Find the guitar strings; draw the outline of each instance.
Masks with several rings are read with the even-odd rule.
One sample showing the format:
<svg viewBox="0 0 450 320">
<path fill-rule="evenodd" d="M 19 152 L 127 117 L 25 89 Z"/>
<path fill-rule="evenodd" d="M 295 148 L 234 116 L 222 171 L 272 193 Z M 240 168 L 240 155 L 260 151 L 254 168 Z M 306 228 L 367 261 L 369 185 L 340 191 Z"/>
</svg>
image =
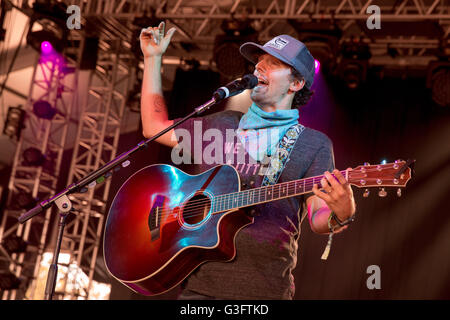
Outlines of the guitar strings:
<svg viewBox="0 0 450 320">
<path fill-rule="evenodd" d="M 208 198 L 192 201 L 190 205 L 185 209 L 183 216 L 188 217 L 187 212 L 191 212 L 199 208 L 204 208 L 206 204 L 215 203 L 218 205 L 216 201 L 223 201 L 221 200 L 217 200 L 218 197 L 231 196 L 235 203 L 240 201 L 244 199 L 244 197 L 248 197 L 249 192 L 257 192 L 258 189 L 267 188 L 271 186 L 269 186 L 265 186 L 263 187 L 255 188 L 253 189 L 240 191 L 232 193 L 217 196 L 212 200 Z M 316 176 L 314 177 L 306 178 L 304 186 L 309 188 L 313 185 L 316 178 L 322 178 L 325 176 Z M 278 185 L 287 184 L 287 194 L 294 189 L 295 192 L 295 184 L 290 181 Z M 173 209 L 168 208 L 161 211 L 162 214 L 172 213 Z M 366 169 L 366 172 L 375 171 L 380 171 L 377 169 Z M 214 211 L 214 213 L 218 213 L 230 210 L 228 209 L 226 210 Z M 367 181 L 375 180 L 377 178 L 366 178 L 366 182 Z M 188 201 L 180 204 L 179 208 L 180 207 L 188 203 Z M 223 200 L 230 202 L 229 198 Z M 240 207 L 252 206 L 250 205 L 244 205 Z M 290 197 L 294 195 L 289 195 L 286 197 Z M 307 192 L 302 192 L 300 195 Z M 275 187 L 277 185 L 274 185 L 271 187 Z M 359 172 L 353 172 L 356 174 Z M 273 200 L 273 198 L 269 200 L 268 201 Z M 236 208 L 233 207 L 229 209 Z M 278 198 L 277 200 L 282 198 Z"/>
<path fill-rule="evenodd" d="M 294 195 L 293 193 L 289 195 L 289 191 L 287 191 L 287 196 L 280 197 L 275 199 L 267 199 L 267 201 L 259 201 L 256 203 L 248 204 L 236 205 L 240 202 L 248 195 L 244 195 L 234 196 L 233 201 L 229 200 L 226 200 L 228 206 L 231 202 L 231 207 L 224 210 L 215 210 L 210 214 L 216 214 L 232 210 L 233 209 L 238 209 L 260 204 L 264 203 L 283 199 L 302 195 L 308 192 L 303 192 L 299 194 Z M 195 201 L 195 205 L 190 205 L 184 208 L 182 215 L 185 218 L 194 217 L 202 214 L 197 210 L 202 209 L 209 205 L 208 213 L 211 208 L 218 207 L 219 205 L 210 205 L 215 201 L 208 198 L 207 199 L 199 200 Z M 160 211 L 161 218 L 172 215 L 173 209 L 167 208 Z M 185 202 L 178 207 L 182 207 Z M 374 179 L 368 179 L 371 180 L 376 180 Z M 292 191 L 291 187 L 289 190 Z M 322 188 L 318 190 L 323 190 Z"/>
<path fill-rule="evenodd" d="M 221 204 L 216 201 L 223 201 L 227 203 L 237 203 L 248 197 L 250 192 L 259 192 L 261 197 L 261 189 L 271 187 L 269 186 L 264 186 L 259 188 L 249 189 L 227 194 L 219 195 L 212 199 L 209 198 L 196 200 L 192 201 L 183 211 L 183 217 L 187 218 L 198 215 L 197 209 L 202 209 L 211 203 L 209 210 L 213 207 L 219 207 Z M 288 196 L 275 199 L 274 201 L 280 199 L 294 196 L 293 194 L 289 195 L 290 192 L 295 191 L 296 185 L 295 181 L 283 182 L 285 183 L 278 184 L 279 193 L 282 194 L 282 185 L 286 183 L 285 192 Z M 305 183 L 298 187 L 306 189 L 306 187 L 312 187 L 317 179 L 321 180 L 325 176 L 320 176 L 310 177 L 305 179 Z M 160 211 L 161 218 L 170 215 L 174 210 L 170 208 L 167 208 Z M 254 205 L 252 204 L 248 204 L 242 206 L 232 207 L 226 210 L 213 211 L 213 214 L 228 211 L 235 208 L 240 208 Z M 377 169 L 366 169 L 365 173 L 370 172 L 380 171 Z M 365 174 L 355 171 L 349 171 L 350 174 Z M 368 178 L 364 179 L 368 182 L 378 178 Z M 189 203 L 189 201 L 181 203 L 179 207 Z M 273 194 L 271 199 L 264 202 L 273 201 Z M 232 197 L 228 198 L 218 199 L 218 197 Z M 340 172 L 344 174 L 346 170 Z M 278 185 L 272 185 L 273 188 Z M 307 192 L 302 192 L 300 195 Z M 234 201 L 230 201 L 231 198 Z"/>
<path fill-rule="evenodd" d="M 165 218 L 165 223 L 177 220 L 180 215 L 184 219 L 188 219 L 194 217 L 203 216 L 202 220 L 208 215 L 218 214 L 235 209 L 238 209 L 269 202 L 280 200 L 284 198 L 289 198 L 295 195 L 289 195 L 291 196 L 282 197 L 275 199 L 270 199 L 266 201 L 262 201 L 258 203 L 248 204 L 244 204 L 241 206 L 237 205 L 231 207 L 224 210 L 215 210 L 212 212 L 210 212 L 211 208 L 211 200 L 207 199 L 198 202 L 203 202 L 202 204 L 198 204 L 195 206 L 191 206 L 185 207 L 182 212 L 176 212 L 171 220 L 170 217 L 173 213 L 173 209 L 165 209 L 161 211 L 159 215 L 160 215 L 161 219 Z M 209 206 L 208 211 L 206 215 L 199 210 L 201 210 Z M 240 199 L 236 201 L 243 200 Z M 298 194 L 298 196 L 302 194 Z"/>
<path fill-rule="evenodd" d="M 225 196 L 229 196 L 233 194 L 240 194 L 239 197 L 245 197 L 249 195 L 243 193 L 248 192 L 253 192 L 259 189 L 260 189 L 272 187 L 281 186 L 285 184 L 289 189 L 294 188 L 296 187 L 294 181 L 288 181 L 290 182 L 285 182 L 275 185 L 264 186 L 252 189 L 244 190 L 227 194 L 220 195 L 216 196 L 216 198 Z M 304 187 L 309 186 L 307 187 L 311 187 L 315 184 L 316 184 L 315 180 L 324 178 L 324 176 L 313 176 L 315 177 L 304 178 L 305 182 Z M 211 200 L 199 199 L 201 200 L 196 200 L 192 201 L 192 203 L 208 201 L 210 201 Z M 374 178 L 366 178 L 366 182 L 368 180 L 376 179 Z M 366 170 L 366 172 L 369 171 L 379 171 L 377 170 Z M 346 171 L 345 170 L 340 172 L 342 173 Z M 357 172 L 352 173 L 357 175 Z M 185 202 L 181 204 L 188 203 L 186 202 Z M 365 177 L 360 177 L 363 178 Z M 298 181 L 300 180 L 295 180 Z"/>
<path fill-rule="evenodd" d="M 215 201 L 208 198 L 206 199 L 198 200 L 191 202 L 196 204 L 194 205 L 190 205 L 186 207 L 183 211 L 183 217 L 193 217 L 199 215 L 199 213 L 197 213 L 197 209 L 202 209 L 206 207 L 204 206 L 210 205 L 209 208 L 214 207 L 218 207 L 219 204 L 214 205 L 214 202 Z M 259 204 L 272 201 L 280 200 L 284 198 L 295 197 L 294 193 L 289 195 L 289 191 L 291 191 L 295 188 L 288 188 L 288 191 L 286 192 L 287 196 L 280 197 L 275 199 L 269 199 L 266 201 L 258 201 L 258 203 L 248 204 L 244 204 L 241 206 L 233 206 L 227 209 L 223 210 L 213 211 L 212 214 L 216 214 L 234 209 L 237 209 Z M 240 195 L 236 197 L 229 199 L 233 199 L 233 201 L 229 200 L 225 200 L 226 204 L 232 203 L 236 204 L 238 202 L 243 201 L 244 197 L 248 197 L 248 195 Z M 169 208 L 170 209 L 164 209 L 160 211 L 161 218 L 166 216 L 170 216 L 174 210 Z M 182 207 L 182 205 L 188 202 L 184 202 L 178 207 Z M 305 193 L 295 194 L 299 196 Z M 210 203 L 213 203 L 213 205 L 211 206 Z M 318 190 L 323 190 L 322 188 Z"/>
<path fill-rule="evenodd" d="M 213 200 L 209 199 L 210 198 L 205 199 L 201 199 L 192 201 L 188 209 L 198 208 L 202 208 L 205 206 L 202 204 L 207 204 L 216 201 L 221 201 L 216 199 L 219 197 L 226 197 L 224 196 L 230 197 L 232 194 L 233 200 L 238 201 L 249 195 L 243 193 L 248 192 L 259 190 L 259 192 L 264 188 L 268 189 L 269 187 L 273 187 L 273 188 L 278 185 L 268 185 L 270 186 L 264 186 L 248 190 L 243 190 L 226 194 L 216 196 Z M 311 187 L 315 184 L 314 181 L 318 178 L 322 179 L 325 176 L 316 176 L 310 177 L 305 179 L 305 184 L 302 185 L 304 189 Z M 289 191 L 295 190 L 295 181 L 291 181 L 287 182 L 281 183 L 278 186 L 285 184 L 287 184 Z M 170 209 L 165 209 L 161 211 L 161 213 L 166 212 L 171 212 L 174 210 L 169 208 Z M 188 203 L 190 201 L 182 202 L 178 207 L 182 207 L 183 205 Z M 345 170 L 340 172 L 345 173 Z M 221 212 L 221 210 L 216 213 Z M 196 206 L 192 205 L 195 204 Z M 226 211 L 228 210 L 223 210 Z"/>
</svg>

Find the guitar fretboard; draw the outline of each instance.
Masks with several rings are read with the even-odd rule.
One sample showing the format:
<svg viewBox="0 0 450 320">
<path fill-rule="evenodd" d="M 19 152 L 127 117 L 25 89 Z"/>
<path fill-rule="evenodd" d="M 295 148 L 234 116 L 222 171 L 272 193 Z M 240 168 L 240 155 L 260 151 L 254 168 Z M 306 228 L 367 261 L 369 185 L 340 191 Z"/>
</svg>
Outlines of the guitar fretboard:
<svg viewBox="0 0 450 320">
<path fill-rule="evenodd" d="M 212 202 L 212 214 L 234 209 L 241 208 L 264 203 L 300 195 L 311 192 L 314 184 L 318 184 L 320 190 L 321 187 L 320 180 L 325 177 L 323 175 L 307 178 L 256 188 L 233 193 L 216 196 Z M 345 177 L 346 175 L 346 171 L 340 171 Z"/>
</svg>

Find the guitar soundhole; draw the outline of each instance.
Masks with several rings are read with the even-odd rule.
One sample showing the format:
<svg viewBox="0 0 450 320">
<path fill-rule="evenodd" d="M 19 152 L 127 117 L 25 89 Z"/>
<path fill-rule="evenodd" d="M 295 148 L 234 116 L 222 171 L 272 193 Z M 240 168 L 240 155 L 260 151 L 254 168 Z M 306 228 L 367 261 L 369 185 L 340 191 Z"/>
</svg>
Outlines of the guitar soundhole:
<svg viewBox="0 0 450 320">
<path fill-rule="evenodd" d="M 186 204 L 183 209 L 183 214 L 182 214 L 184 222 L 188 224 L 193 225 L 197 224 L 207 217 L 209 211 L 211 206 L 211 201 L 207 196 L 203 195 L 196 195 L 189 200 Z"/>
</svg>

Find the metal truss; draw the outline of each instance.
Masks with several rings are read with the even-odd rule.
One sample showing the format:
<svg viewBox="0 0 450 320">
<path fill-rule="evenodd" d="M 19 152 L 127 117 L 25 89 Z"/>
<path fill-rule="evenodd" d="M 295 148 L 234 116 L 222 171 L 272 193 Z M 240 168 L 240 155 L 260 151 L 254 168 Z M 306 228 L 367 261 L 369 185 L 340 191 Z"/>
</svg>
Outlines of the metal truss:
<svg viewBox="0 0 450 320">
<path fill-rule="evenodd" d="M 121 122 L 124 112 L 132 74 L 129 65 L 130 54 L 123 54 L 120 40 L 108 42 L 101 41 L 96 70 L 91 72 L 88 89 L 88 95 L 82 106 L 77 136 L 68 179 L 68 184 L 78 181 L 91 172 L 115 158 L 120 134 Z M 103 230 L 104 220 L 107 212 L 106 203 L 108 199 L 110 186 L 110 180 L 105 177 L 105 179 L 98 179 L 86 192 L 69 195 L 75 210 L 75 214 L 69 216 L 63 239 L 63 251 L 70 254 L 69 270 L 72 266 L 77 270 L 72 270 L 65 274 L 62 287 L 54 293 L 65 299 L 89 299 L 95 270 L 97 258 Z M 80 274 L 85 277 L 86 281 L 80 282 Z"/>
<path fill-rule="evenodd" d="M 257 32 L 259 41 L 264 42 L 279 34 L 302 35 L 302 24 L 311 23 L 334 26 L 342 32 L 339 39 L 339 44 L 357 39 L 369 45 L 372 54 L 371 65 L 424 66 L 431 60 L 436 59 L 436 53 L 446 48 L 448 56 L 450 28 L 450 6 L 448 0 L 388 0 L 382 1 L 362 0 L 184 0 L 61 0 L 68 5 L 80 6 L 82 22 L 89 20 L 94 23 L 101 38 L 107 40 L 121 39 L 125 47 L 129 49 L 136 45 L 137 39 L 135 31 L 139 28 L 132 24 L 134 19 L 145 15 L 156 21 L 165 20 L 168 28 L 175 26 L 178 31 L 173 38 L 166 57 L 181 57 L 187 59 L 197 58 L 203 64 L 213 59 L 214 41 L 217 35 L 223 33 L 221 26 L 225 20 L 235 19 L 241 21 L 248 21 Z M 380 7 L 381 30 L 370 30 L 365 23 L 373 11 L 368 11 L 373 4 Z M 23 5 L 24 0 L 13 1 L 19 7 Z"/>
<path fill-rule="evenodd" d="M 149 0 L 145 1 L 135 0 L 84 0 L 70 2 L 80 6 L 84 15 L 107 15 L 113 18 L 133 18 L 137 15 L 154 10 L 158 17 L 166 19 L 197 19 L 201 20 L 226 19 L 230 17 L 256 19 L 329 19 L 343 20 L 358 19 L 367 20 L 366 9 L 373 4 L 380 5 L 381 11 L 387 20 L 394 21 L 401 21 L 415 19 L 421 20 L 426 19 L 449 19 L 449 13 L 448 3 L 444 0 L 404 0 L 400 1 L 388 0 L 376 3 L 371 0 L 362 1 L 358 0 L 328 0 L 324 1 L 310 0 L 268 0 L 256 1 L 234 0 L 223 1 L 209 0 L 167 0 L 161 1 Z"/>
<path fill-rule="evenodd" d="M 21 282 L 19 289 L 1 291 L 2 299 L 33 299 L 35 294 L 37 275 L 43 253 L 46 248 L 47 233 L 52 219 L 51 208 L 20 225 L 17 218 L 26 211 L 17 203 L 21 193 L 29 194 L 34 198 L 42 199 L 52 197 L 57 191 L 57 183 L 61 173 L 61 164 L 68 131 L 69 121 L 73 107 L 77 81 L 76 80 L 77 74 L 69 63 L 63 62 L 62 56 L 55 57 L 41 57 L 35 66 L 27 102 L 24 108 L 26 112 L 26 120 L 17 147 L 13 162 L 6 208 L 3 214 L 0 229 L 0 260 Z M 46 100 L 56 111 L 54 118 L 50 120 L 39 118 L 33 112 L 33 104 L 39 100 Z M 43 165 L 31 166 L 24 163 L 23 152 L 29 148 L 36 148 L 47 158 Z M 7 251 L 4 244 L 11 237 L 16 237 L 27 243 L 26 251 L 12 253 Z"/>
<path fill-rule="evenodd" d="M 224 20 L 234 19 L 248 21 L 258 33 L 259 41 L 264 42 L 276 35 L 285 33 L 296 34 L 303 32 L 295 24 L 312 22 L 333 25 L 339 28 L 342 32 L 339 42 L 351 41 L 356 37 L 369 44 L 373 54 L 372 64 L 387 65 L 391 64 L 410 65 L 426 65 L 436 54 L 436 50 L 449 45 L 450 23 L 450 6 L 447 0 L 388 0 L 376 3 L 371 0 L 260 0 L 229 0 L 225 1 L 209 0 L 165 0 L 161 1 L 151 0 L 79 0 L 69 2 L 80 6 L 83 19 L 95 19 L 102 36 L 108 38 L 120 38 L 129 43 L 138 39 L 132 39 L 134 27 L 132 23 L 133 19 L 153 12 L 154 21 L 165 20 L 168 28 L 175 26 L 179 30 L 172 41 L 173 46 L 168 55 L 198 56 L 203 60 L 211 60 L 215 36 L 222 33 L 221 25 Z M 428 34 L 407 33 L 401 34 L 390 32 L 395 28 L 395 23 L 436 25 L 440 31 L 435 33 L 432 28 Z M 369 30 L 365 22 L 373 12 L 367 10 L 373 3 L 380 7 L 381 30 Z M 193 53 L 186 52 L 182 44 L 193 44 Z M 398 58 L 394 61 L 389 53 L 395 52 Z"/>
<path fill-rule="evenodd" d="M 79 180 L 89 173 L 115 158 L 127 96 L 136 74 L 137 64 L 133 55 L 122 39 L 112 35 L 108 37 L 101 36 L 96 69 L 90 72 L 87 88 L 87 98 L 80 103 L 81 110 L 74 149 L 67 181 L 68 185 Z M 31 191 L 34 198 L 43 199 L 51 197 L 59 190 L 55 190 L 67 131 L 66 127 L 62 128 L 61 119 L 63 115 L 69 115 L 72 105 L 60 110 L 52 121 L 37 119 L 32 112 L 33 102 L 44 97 L 54 97 L 54 74 L 41 74 L 47 65 L 38 65 L 34 73 L 27 106 L 30 116 L 26 123 L 28 135 L 24 130 L 18 145 L 9 189 Z M 105 176 L 106 181 L 99 179 L 86 192 L 69 195 L 75 210 L 67 217 L 60 258 L 58 279 L 54 299 L 89 299 L 95 271 L 106 277 L 96 266 L 97 258 L 99 252 L 110 185 L 110 180 Z M 17 219 L 25 210 L 5 210 L 0 228 L 0 241 L 12 234 L 29 243 L 26 253 L 16 254 L 9 254 L 6 249 L 0 246 L 0 262 L 8 263 L 10 271 L 23 281 L 20 290 L 2 291 L 2 299 L 42 299 L 47 272 L 41 263 L 46 261 L 46 250 L 53 245 L 53 239 L 49 239 L 48 230 L 52 220 L 58 221 L 55 213 L 55 219 L 51 218 L 51 209 L 40 215 L 36 216 L 24 225 L 18 224 Z M 21 164 L 21 153 L 31 145 L 38 148 L 44 153 L 52 151 L 54 166 L 46 171 L 39 167 L 26 167 Z M 70 31 L 69 43 L 79 42 L 79 47 L 66 48 L 65 52 L 76 58 L 77 62 L 73 68 L 77 76 L 75 84 L 79 81 L 77 68 L 80 62 L 85 41 L 85 31 Z M 49 101 L 57 107 L 62 95 L 66 95 L 66 89 L 60 86 L 56 100 Z M 46 93 L 36 92 L 39 85 L 43 87 L 41 77 L 47 81 Z M 22 8 L 23 0 L 12 1 L 17 7 Z M 14 193 L 10 192 L 8 203 L 14 202 Z M 59 125 L 60 134 L 52 128 Z M 54 143 L 55 138 L 64 139 Z M 55 150 L 55 146 L 59 146 L 60 150 Z M 70 93 L 76 92 L 74 87 Z"/>
</svg>

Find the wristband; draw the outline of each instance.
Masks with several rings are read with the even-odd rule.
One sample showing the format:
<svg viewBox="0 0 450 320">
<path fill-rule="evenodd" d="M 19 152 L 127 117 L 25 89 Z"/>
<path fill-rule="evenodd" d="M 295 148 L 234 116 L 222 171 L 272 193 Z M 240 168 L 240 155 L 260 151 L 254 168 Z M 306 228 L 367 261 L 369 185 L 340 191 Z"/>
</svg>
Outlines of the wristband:
<svg viewBox="0 0 450 320">
<path fill-rule="evenodd" d="M 355 215 L 353 215 L 349 218 L 344 221 L 340 221 L 337 217 L 333 210 L 328 218 L 328 227 L 330 232 L 329 235 L 328 241 L 325 249 L 321 257 L 322 260 L 327 260 L 328 256 L 330 252 L 334 233 L 334 230 L 349 224 L 354 221 L 355 217 Z M 332 226 L 331 221 L 333 218 L 339 226 L 338 228 L 335 224 L 335 226 Z"/>
<path fill-rule="evenodd" d="M 343 221 L 340 221 L 336 214 L 333 211 L 331 214 L 331 218 L 335 220 L 338 225 L 342 227 L 351 223 L 355 220 L 355 214 L 350 217 L 347 219 Z"/>
<path fill-rule="evenodd" d="M 321 257 L 322 260 L 327 260 L 328 256 L 330 252 L 333 238 L 334 232 L 334 228 L 331 223 L 331 219 L 332 219 L 334 213 L 333 212 L 329 215 L 328 220 L 328 227 L 330 232 L 329 235 L 327 244 Z"/>
</svg>

